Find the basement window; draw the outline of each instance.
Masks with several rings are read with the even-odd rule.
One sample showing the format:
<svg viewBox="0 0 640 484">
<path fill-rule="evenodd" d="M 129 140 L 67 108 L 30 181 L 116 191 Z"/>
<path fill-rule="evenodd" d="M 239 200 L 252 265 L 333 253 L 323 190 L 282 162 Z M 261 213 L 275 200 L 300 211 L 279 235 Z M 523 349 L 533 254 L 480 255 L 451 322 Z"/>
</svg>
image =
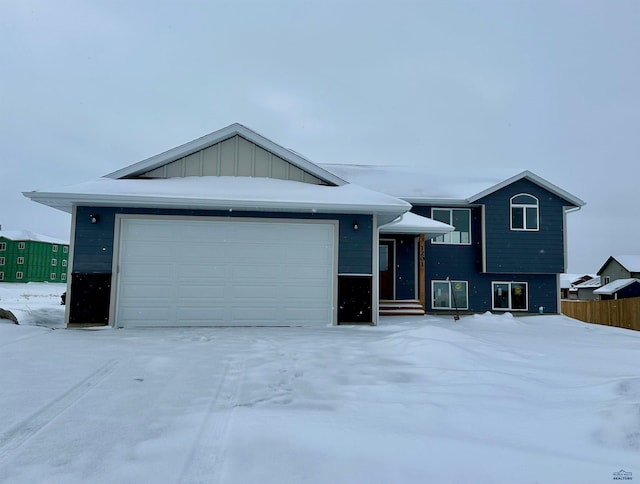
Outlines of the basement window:
<svg viewBox="0 0 640 484">
<path fill-rule="evenodd" d="M 468 285 L 467 281 L 432 281 L 432 309 L 468 309 Z"/>
<path fill-rule="evenodd" d="M 528 284 L 525 282 L 492 282 L 492 309 L 497 310 L 521 310 L 526 311 L 528 308 Z"/>
</svg>

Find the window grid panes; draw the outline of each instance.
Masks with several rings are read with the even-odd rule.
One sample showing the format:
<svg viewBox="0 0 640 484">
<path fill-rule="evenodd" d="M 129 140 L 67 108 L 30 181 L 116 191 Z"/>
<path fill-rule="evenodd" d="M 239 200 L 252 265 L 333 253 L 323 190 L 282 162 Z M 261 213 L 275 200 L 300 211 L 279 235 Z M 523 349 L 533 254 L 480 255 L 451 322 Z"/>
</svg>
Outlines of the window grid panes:
<svg viewBox="0 0 640 484">
<path fill-rule="evenodd" d="M 432 208 L 432 219 L 446 223 L 455 227 L 455 231 L 435 237 L 431 242 L 435 244 L 466 245 L 471 244 L 471 209 L 454 209 Z"/>
<path fill-rule="evenodd" d="M 24 257 L 18 257 L 17 260 L 17 264 L 24 264 Z"/>
<path fill-rule="evenodd" d="M 18 250 L 19 248 L 20 250 L 25 248 L 25 243 L 23 242 L 19 242 L 18 246 Z"/>
</svg>

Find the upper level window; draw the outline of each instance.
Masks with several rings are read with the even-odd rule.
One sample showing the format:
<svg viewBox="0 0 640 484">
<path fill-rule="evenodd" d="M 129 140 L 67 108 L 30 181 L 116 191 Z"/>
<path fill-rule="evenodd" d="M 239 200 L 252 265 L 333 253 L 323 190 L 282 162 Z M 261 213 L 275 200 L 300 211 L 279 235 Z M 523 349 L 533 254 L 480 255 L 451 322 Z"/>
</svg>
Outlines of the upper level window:
<svg viewBox="0 0 640 484">
<path fill-rule="evenodd" d="M 433 238 L 431 243 L 440 244 L 467 245 L 471 244 L 471 209 L 432 208 L 432 219 L 446 223 L 455 227 L 455 231 Z"/>
<path fill-rule="evenodd" d="M 527 194 L 520 194 L 511 198 L 510 204 L 511 216 L 511 230 L 530 231 L 535 231 L 539 230 L 539 204 L 538 199 L 531 195 Z"/>
<path fill-rule="evenodd" d="M 0 251 L 5 251 L 6 249 L 6 243 L 4 242 L 0 242 Z"/>
<path fill-rule="evenodd" d="M 18 246 L 18 250 L 19 249 L 21 250 L 25 248 L 25 242 L 19 242 Z"/>
<path fill-rule="evenodd" d="M 52 252 L 58 252 L 58 245 L 54 245 L 56 244 L 52 245 Z"/>
<path fill-rule="evenodd" d="M 68 251 L 69 247 L 67 246 L 63 246 L 63 253 L 68 253 Z"/>
</svg>

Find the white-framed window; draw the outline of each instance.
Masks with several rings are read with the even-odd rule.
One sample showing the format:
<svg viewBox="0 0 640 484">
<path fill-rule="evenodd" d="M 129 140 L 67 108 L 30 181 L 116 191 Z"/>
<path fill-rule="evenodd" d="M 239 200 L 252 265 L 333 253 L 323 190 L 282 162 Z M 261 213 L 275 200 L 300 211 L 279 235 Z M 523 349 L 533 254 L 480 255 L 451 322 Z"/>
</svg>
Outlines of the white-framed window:
<svg viewBox="0 0 640 484">
<path fill-rule="evenodd" d="M 54 244 L 53 246 L 52 244 L 52 252 L 58 252 L 58 245 Z"/>
<path fill-rule="evenodd" d="M 603 281 L 602 279 L 603 285 L 609 284 L 611 281 L 611 277 L 609 276 L 603 276 Z"/>
<path fill-rule="evenodd" d="M 537 198 L 531 195 L 522 193 L 514 196 L 510 200 L 511 224 L 511 230 L 518 231 L 539 231 L 539 202 Z"/>
<path fill-rule="evenodd" d="M 432 283 L 432 309 L 468 309 L 468 281 L 463 281 L 434 280 Z"/>
<path fill-rule="evenodd" d="M 19 242 L 18 247 L 19 250 L 25 249 L 25 242 Z"/>
<path fill-rule="evenodd" d="M 68 263 L 68 261 L 66 260 L 62 260 L 62 267 L 67 267 Z"/>
<path fill-rule="evenodd" d="M 66 281 L 67 277 L 67 274 L 66 273 L 62 273 L 61 275 L 61 279 L 62 281 Z"/>
<path fill-rule="evenodd" d="M 63 253 L 68 253 L 69 247 L 67 246 L 63 246 Z"/>
<path fill-rule="evenodd" d="M 467 208 L 432 208 L 432 219 L 446 223 L 455 227 L 455 231 L 434 238 L 431 242 L 434 244 L 471 245 L 471 210 Z"/>
<path fill-rule="evenodd" d="M 57 259 L 52 259 L 51 262 L 51 266 L 57 266 Z"/>
<path fill-rule="evenodd" d="M 24 257 L 18 257 L 17 260 L 17 264 L 19 265 L 24 264 Z"/>
<path fill-rule="evenodd" d="M 0 242 L 0 251 L 6 251 L 6 243 L 4 242 Z"/>
<path fill-rule="evenodd" d="M 0 265 L 5 265 L 5 257 L 0 257 Z"/>
<path fill-rule="evenodd" d="M 17 272 L 16 273 L 16 279 L 22 279 L 23 277 L 23 272 L 19 271 Z"/>
<path fill-rule="evenodd" d="M 57 276 L 56 273 L 51 273 L 50 275 L 50 279 L 52 280 L 56 280 Z"/>
<path fill-rule="evenodd" d="M 4 280 L 4 272 L 0 272 L 0 281 Z"/>
<path fill-rule="evenodd" d="M 524 311 L 528 310 L 528 283 L 524 282 L 492 282 L 492 308 L 495 310 L 513 310 Z"/>
</svg>

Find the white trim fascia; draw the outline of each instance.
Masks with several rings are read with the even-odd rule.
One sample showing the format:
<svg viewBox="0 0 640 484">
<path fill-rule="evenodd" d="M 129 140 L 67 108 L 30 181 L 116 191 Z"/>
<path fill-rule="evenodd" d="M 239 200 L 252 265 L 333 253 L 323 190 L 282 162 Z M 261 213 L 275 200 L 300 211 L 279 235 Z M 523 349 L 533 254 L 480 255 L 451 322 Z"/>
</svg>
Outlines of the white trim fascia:
<svg viewBox="0 0 640 484">
<path fill-rule="evenodd" d="M 68 327 L 70 320 L 70 303 L 72 295 L 72 279 L 75 248 L 75 238 L 77 214 L 77 208 L 74 204 L 71 214 L 71 231 L 70 235 L 67 271 L 67 277 L 65 305 L 65 326 Z"/>
<path fill-rule="evenodd" d="M 209 134 L 166 151 L 106 175 L 105 177 L 116 179 L 136 176 L 174 161 L 238 135 L 272 153 L 303 170 L 330 184 L 338 186 L 345 185 L 346 181 L 291 150 L 283 147 L 241 124 L 235 123 Z"/>
<path fill-rule="evenodd" d="M 537 175 L 527 170 L 522 172 L 487 189 L 476 194 L 467 199 L 469 203 L 473 203 L 485 197 L 522 179 L 526 179 L 540 186 L 550 192 L 568 201 L 578 207 L 584 206 L 585 202 L 566 191 Z"/>
<path fill-rule="evenodd" d="M 481 207 L 481 242 L 482 270 L 483 274 L 487 272 L 487 244 L 486 221 L 486 205 L 483 204 Z"/>
<path fill-rule="evenodd" d="M 26 196 L 32 200 L 67 212 L 71 211 L 73 204 L 81 206 L 161 208 L 204 209 L 215 210 L 219 209 L 226 210 L 232 209 L 250 211 L 281 211 L 305 213 L 331 212 L 330 213 L 386 214 L 395 218 L 406 211 L 406 207 L 395 205 L 361 204 L 357 203 L 307 202 L 294 201 L 227 199 L 213 199 L 128 195 L 102 195 L 61 193 L 29 192 Z"/>
<path fill-rule="evenodd" d="M 372 325 L 377 326 L 379 319 L 379 241 L 380 243 L 379 234 L 379 230 L 377 216 L 375 213 L 372 218 L 372 224 L 373 228 L 372 233 L 372 238 L 373 242 L 372 247 Z"/>
</svg>

